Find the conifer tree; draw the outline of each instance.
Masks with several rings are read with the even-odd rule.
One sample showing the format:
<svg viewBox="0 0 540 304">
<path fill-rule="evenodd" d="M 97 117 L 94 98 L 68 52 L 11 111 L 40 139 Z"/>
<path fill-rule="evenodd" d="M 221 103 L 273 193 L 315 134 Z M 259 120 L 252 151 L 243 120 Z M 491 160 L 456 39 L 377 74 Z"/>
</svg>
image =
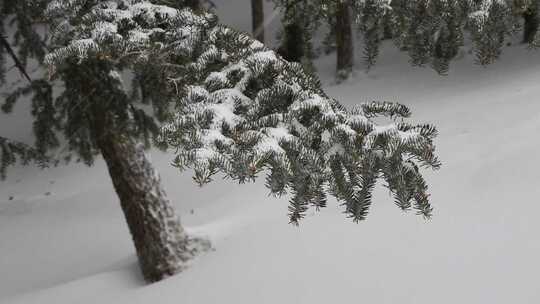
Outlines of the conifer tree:
<svg viewBox="0 0 540 304">
<path fill-rule="evenodd" d="M 382 40 L 384 33 L 387 29 L 388 25 L 384 23 L 388 19 L 387 17 L 389 14 L 388 10 L 390 9 L 389 5 L 390 1 L 367 0 L 362 2 L 357 2 L 354 11 L 357 16 L 356 21 L 358 22 L 359 28 L 362 31 L 364 40 L 364 48 L 363 53 L 366 66 L 368 70 L 375 65 L 379 52 L 379 45 Z"/>
<path fill-rule="evenodd" d="M 465 41 L 465 37 L 470 37 L 478 64 L 487 65 L 498 59 L 509 37 L 521 28 L 519 20 L 524 19 L 523 32 L 525 42 L 535 47 L 538 37 L 538 0 L 473 0 L 469 1 L 449 0 L 388 0 L 376 1 L 367 0 L 355 2 L 356 19 L 365 41 L 364 55 L 368 67 L 372 66 L 376 61 L 380 44 L 389 26 L 393 29 L 391 35 L 395 41 L 397 47 L 409 54 L 411 64 L 420 66 L 429 65 L 442 74 L 447 73 L 450 63 L 458 54 Z"/>
<path fill-rule="evenodd" d="M 311 68 L 311 61 L 314 56 L 313 37 L 320 30 L 322 25 L 326 23 L 330 27 L 330 31 L 325 38 L 325 43 L 328 49 L 335 47 L 337 59 L 336 62 L 336 74 L 338 81 L 348 77 L 352 72 L 354 64 L 354 58 L 353 27 L 354 22 L 352 12 L 352 7 L 358 1 L 344 0 L 329 1 L 323 0 L 274 0 L 276 6 L 282 9 L 283 13 L 283 43 L 279 52 L 287 61 L 302 62 L 306 67 Z"/>
<path fill-rule="evenodd" d="M 282 30 L 281 37 L 282 43 L 278 51 L 281 56 L 288 61 L 299 62 L 309 69 L 313 69 L 312 60 L 314 56 L 313 43 L 312 39 L 315 32 L 320 26 L 324 18 L 324 10 L 327 8 L 328 0 L 273 0 L 277 8 L 281 9 L 282 15 Z"/>
<path fill-rule="evenodd" d="M 287 60 L 293 62 L 303 62 L 306 58 L 306 48 L 309 44 L 311 37 L 307 34 L 302 17 L 303 8 L 295 3 L 289 3 L 285 1 L 284 5 L 282 22 L 283 26 L 282 33 L 282 40 L 281 45 L 278 51 L 280 55 L 284 57 Z"/>
<path fill-rule="evenodd" d="M 521 13 L 523 18 L 523 43 L 533 44 L 540 25 L 539 6 L 539 0 L 515 0 L 512 8 L 516 15 Z"/>
<path fill-rule="evenodd" d="M 422 166 L 438 168 L 440 164 L 434 154 L 435 128 L 429 125 L 416 125 L 407 121 L 411 111 L 405 106 L 389 103 L 370 103 L 348 110 L 324 93 L 316 77 L 303 69 L 300 64 L 288 62 L 249 36 L 218 24 L 216 16 L 202 10 L 192 11 L 179 1 L 111 0 L 55 0 L 48 3 L 44 17 L 38 14 L 40 22 L 46 22 L 51 31 L 44 42 L 49 53 L 44 57 L 23 55 L 41 60 L 47 69 L 40 78 L 11 94 L 3 108 L 7 113 L 22 96 L 30 96 L 36 109 L 33 113 L 36 148 L 23 148 L 6 139 L 1 139 L 2 155 L 10 165 L 14 155 L 29 160 L 33 149 L 45 153 L 58 147 L 62 134 L 67 142 L 68 153 L 90 166 L 99 154 L 105 161 L 131 233 L 144 277 L 152 283 L 183 270 L 186 261 L 208 244 L 187 236 L 144 150 L 155 142 L 161 148 L 176 148 L 175 165 L 181 168 L 194 168 L 194 180 L 203 185 L 219 172 L 240 182 L 253 181 L 259 173 L 268 172 L 267 185 L 274 195 L 292 194 L 289 208 L 291 223 L 298 223 L 310 206 L 320 208 L 326 205 L 328 195 L 332 195 L 343 203 L 346 214 L 355 221 L 364 220 L 370 207 L 373 187 L 380 178 L 394 196 L 396 204 L 403 210 L 414 208 L 418 214 L 429 217 L 432 211 L 428 200 L 427 185 L 419 170 Z M 388 120 L 388 126 L 379 126 L 373 121 L 375 117 Z M 13 45 L 18 46 L 29 42 L 23 34 Z M 131 89 L 124 83 L 132 77 Z M 141 108 L 150 104 L 152 113 Z"/>
<path fill-rule="evenodd" d="M 252 28 L 254 37 L 259 41 L 263 43 L 265 42 L 264 13 L 264 4 L 263 0 L 251 0 L 252 16 Z"/>
<path fill-rule="evenodd" d="M 523 41 L 533 47 L 540 45 L 540 35 L 538 31 L 540 16 L 538 0 L 373 0 L 350 1 L 338 0 L 333 1 L 315 0 L 273 0 L 284 12 L 284 43 L 280 53 L 290 60 L 299 61 L 298 56 L 287 56 L 295 53 L 295 48 L 306 51 L 299 56 L 308 56 L 313 48 L 311 44 L 313 36 L 324 22 L 329 24 L 331 31 L 324 41 L 328 49 L 336 48 L 338 79 L 341 71 L 350 71 L 353 65 L 354 50 L 350 39 L 347 15 L 344 15 L 344 6 L 350 6 L 353 13 L 352 19 L 353 27 L 358 29 L 363 39 L 363 57 L 368 70 L 376 63 L 382 41 L 386 39 L 393 39 L 397 48 L 408 53 L 412 66 L 430 66 L 440 74 L 447 74 L 451 61 L 456 58 L 467 39 L 471 40 L 477 63 L 483 65 L 492 63 L 499 58 L 510 37 L 519 31 L 523 31 Z M 304 23 L 299 21 L 300 12 L 308 11 L 309 15 Z M 306 44 L 304 48 L 300 48 L 299 44 Z"/>
<path fill-rule="evenodd" d="M 352 73 L 354 65 L 354 49 L 352 27 L 352 13 L 350 0 L 337 0 L 335 11 L 336 25 L 335 31 L 336 35 L 337 59 L 337 75 L 338 79 L 346 79 Z"/>
</svg>

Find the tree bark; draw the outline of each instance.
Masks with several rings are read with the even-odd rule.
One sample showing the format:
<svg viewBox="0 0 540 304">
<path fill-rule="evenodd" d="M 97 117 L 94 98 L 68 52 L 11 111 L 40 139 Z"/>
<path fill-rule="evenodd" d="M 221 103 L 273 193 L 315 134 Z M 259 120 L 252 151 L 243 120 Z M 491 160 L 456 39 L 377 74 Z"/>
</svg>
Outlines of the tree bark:
<svg viewBox="0 0 540 304">
<path fill-rule="evenodd" d="M 194 10 L 200 10 L 202 8 L 200 0 L 186 0 L 185 2 L 187 6 Z"/>
<path fill-rule="evenodd" d="M 113 129 L 112 117 L 97 106 L 93 104 L 93 130 L 97 145 L 107 165 L 110 176 L 119 199 L 131 234 L 133 239 L 141 270 L 145 279 L 149 282 L 156 282 L 180 272 L 185 266 L 186 262 L 206 245 L 197 240 L 191 239 L 187 236 L 173 207 L 161 185 L 160 177 L 151 164 L 144 150 L 143 144 L 135 142 L 131 137 Z"/>
<path fill-rule="evenodd" d="M 337 72 L 338 78 L 347 78 L 352 73 L 354 64 L 354 50 L 352 28 L 352 23 L 351 8 L 349 0 L 344 0 L 339 2 L 338 0 L 336 16 L 336 34 L 337 56 Z"/>
<path fill-rule="evenodd" d="M 391 15 L 389 14 L 385 14 L 383 21 L 384 22 L 383 33 L 383 39 L 388 40 L 390 40 L 394 38 L 393 36 L 393 32 L 391 20 Z"/>
<path fill-rule="evenodd" d="M 302 28 L 297 20 L 291 23 L 285 24 L 284 28 L 284 32 L 285 38 L 281 47 L 279 48 L 278 53 L 286 60 L 290 62 L 302 62 L 302 60 L 305 55 L 305 41 L 304 36 L 302 32 Z"/>
<path fill-rule="evenodd" d="M 263 43 L 265 42 L 264 16 L 264 9 L 263 0 L 251 0 L 252 16 L 252 24 L 253 34 L 256 39 Z"/>
<path fill-rule="evenodd" d="M 540 19 L 538 15 L 538 4 L 535 2 L 532 7 L 527 10 L 523 15 L 524 21 L 524 30 L 523 43 L 530 43 L 534 42 L 537 33 L 539 28 L 540 23 Z"/>
</svg>

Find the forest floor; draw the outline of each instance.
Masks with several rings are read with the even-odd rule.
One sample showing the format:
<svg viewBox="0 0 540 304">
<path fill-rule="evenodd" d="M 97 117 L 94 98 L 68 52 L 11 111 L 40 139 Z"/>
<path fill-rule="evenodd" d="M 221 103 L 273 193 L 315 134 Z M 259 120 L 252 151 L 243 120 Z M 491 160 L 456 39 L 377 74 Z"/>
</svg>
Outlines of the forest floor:
<svg viewBox="0 0 540 304">
<path fill-rule="evenodd" d="M 268 303 L 438 303 L 540 303 L 538 283 L 540 247 L 540 203 L 540 51 L 530 51 L 519 45 L 507 48 L 500 61 L 488 67 L 475 66 L 469 53 L 454 62 L 448 76 L 438 76 L 432 69 L 409 67 L 406 56 L 388 44 L 383 49 L 378 65 L 368 73 L 359 69 L 353 79 L 342 85 L 332 84 L 334 56 L 322 57 L 316 64 L 329 95 L 348 105 L 374 100 L 396 101 L 411 106 L 414 121 L 434 123 L 441 133 L 436 142 L 443 168 L 438 172 L 424 172 L 430 185 L 435 213 L 433 220 L 426 221 L 412 212 L 403 214 L 383 187 L 377 189 L 371 214 L 365 222 L 354 224 L 342 214 L 343 208 L 333 201 L 321 212 L 311 211 L 298 228 L 288 224 L 286 198 L 269 198 L 262 179 L 255 184 L 241 185 L 219 180 L 201 189 L 191 181 L 190 172 L 180 172 L 169 165 L 173 155 L 152 151 L 152 157 L 163 178 L 165 187 L 191 233 L 208 237 L 213 243 L 213 250 L 197 258 L 185 272 L 159 283 L 145 286 L 139 274 L 130 236 L 103 162 L 99 160 L 92 169 L 75 164 L 42 171 L 32 167 L 17 167 L 11 170 L 8 180 L 0 184 L 0 303 L 72 304 L 97 303 L 105 304 L 168 303 L 204 304 L 217 303 L 259 304 Z M 21 104 L 15 117 L 0 117 L 0 130 L 20 139 L 30 136 L 29 115 Z M 223 22 L 245 30 L 249 30 L 249 8 L 238 0 L 218 10 Z"/>
</svg>

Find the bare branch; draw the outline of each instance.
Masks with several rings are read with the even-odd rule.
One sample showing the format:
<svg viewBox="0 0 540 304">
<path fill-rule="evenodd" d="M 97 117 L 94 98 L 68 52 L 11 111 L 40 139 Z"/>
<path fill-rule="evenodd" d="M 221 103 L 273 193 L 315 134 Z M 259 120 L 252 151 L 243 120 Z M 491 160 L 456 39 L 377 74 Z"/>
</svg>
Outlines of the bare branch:
<svg viewBox="0 0 540 304">
<path fill-rule="evenodd" d="M 21 73 L 22 74 L 24 75 L 27 80 L 31 83 L 32 81 L 25 68 L 11 47 L 6 37 L 2 36 L 0 36 L 0 45 L 4 47 L 7 51 L 10 56 L 11 56 L 15 63 L 15 65 Z"/>
</svg>

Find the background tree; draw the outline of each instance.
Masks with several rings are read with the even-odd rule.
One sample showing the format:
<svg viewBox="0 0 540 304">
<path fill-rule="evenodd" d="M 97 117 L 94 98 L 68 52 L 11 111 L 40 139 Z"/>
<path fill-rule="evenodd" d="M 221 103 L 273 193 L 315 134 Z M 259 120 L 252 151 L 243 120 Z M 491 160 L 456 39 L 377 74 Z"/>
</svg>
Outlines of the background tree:
<svg viewBox="0 0 540 304">
<path fill-rule="evenodd" d="M 523 42 L 529 44 L 534 43 L 535 38 L 540 24 L 539 7 L 539 0 L 516 0 L 514 2 L 513 9 L 518 15 L 521 11 L 523 18 Z"/>
<path fill-rule="evenodd" d="M 367 70 L 369 70 L 376 62 L 379 52 L 379 47 L 380 43 L 384 37 L 384 33 L 388 30 L 388 24 L 384 21 L 388 21 L 389 11 L 391 9 L 389 6 L 390 1 L 367 0 L 363 2 L 356 2 L 356 4 L 353 11 L 356 17 L 356 21 L 358 25 L 358 29 L 363 33 L 364 47 L 363 54 Z"/>
<path fill-rule="evenodd" d="M 352 73 L 354 65 L 354 47 L 352 27 L 353 20 L 351 14 L 352 14 L 350 0 L 341 0 L 336 2 L 336 27 L 335 31 L 336 35 L 337 57 L 337 75 L 338 79 L 345 79 Z"/>
<path fill-rule="evenodd" d="M 396 0 L 394 1 L 363 1 L 358 3 L 355 10 L 361 31 L 365 38 L 365 56 L 368 67 L 373 65 L 378 55 L 378 51 L 385 29 L 389 24 L 383 20 L 390 20 L 396 46 L 409 54 L 411 64 L 420 66 L 429 65 L 442 74 L 447 73 L 451 61 L 456 57 L 464 43 L 464 37 L 470 37 L 472 41 L 477 58 L 477 62 L 481 64 L 489 64 L 499 57 L 506 40 L 518 29 L 518 18 L 523 12 L 523 5 L 518 5 L 517 1 L 512 0 L 504 1 L 480 0 L 476 1 L 438 0 L 433 1 L 421 0 L 414 0 L 408 1 Z M 524 7 L 530 7 L 530 3 Z"/>
<path fill-rule="evenodd" d="M 184 1 L 183 5 L 181 2 L 183 1 L 177 1 L 176 5 L 175 3 L 167 4 L 169 3 L 162 3 L 162 4 L 171 6 L 172 7 L 176 7 L 183 6 L 188 7 L 194 10 L 199 10 L 203 7 L 202 6 L 201 0 L 184 0 Z M 180 4 L 177 3 L 180 2 Z"/>
<path fill-rule="evenodd" d="M 312 68 L 311 63 L 316 54 L 314 50 L 313 41 L 314 35 L 319 34 L 322 27 L 329 26 L 329 31 L 323 42 L 328 50 L 337 50 L 336 70 L 336 74 L 338 81 L 347 78 L 352 72 L 354 64 L 354 46 L 352 26 L 354 22 L 352 14 L 352 4 L 350 0 L 329 1 L 319 0 L 274 0 L 277 7 L 281 8 L 283 15 L 282 22 L 283 26 L 282 45 L 280 48 L 279 53 L 287 60 L 295 62 L 302 62 L 307 68 Z"/>
<path fill-rule="evenodd" d="M 141 0 L 100 1 L 96 0 L 56 0 L 49 3 L 43 19 L 35 5 L 37 19 L 48 24 L 47 39 L 38 40 L 49 52 L 44 58 L 34 55 L 48 68 L 27 87 L 19 88 L 10 94 L 2 108 L 9 113 L 21 96 L 30 96 L 35 109 L 33 113 L 36 150 L 44 153 L 56 149 L 64 139 L 67 146 L 67 154 L 91 166 L 97 155 L 103 156 L 131 233 L 145 280 L 154 282 L 181 271 L 189 258 L 209 245 L 186 234 L 161 185 L 159 176 L 146 156 L 144 149 L 150 147 L 157 136 L 159 148 L 178 147 L 175 163 L 178 167 L 193 167 L 196 181 L 203 184 L 211 180 L 212 175 L 221 172 L 241 182 L 253 180 L 261 171 L 268 170 L 267 185 L 276 196 L 291 191 L 290 222 L 297 223 L 309 206 L 324 207 L 329 194 L 343 202 L 347 214 L 356 221 L 364 219 L 371 203 L 371 193 L 377 180 L 382 179 L 393 194 L 399 207 L 405 210 L 415 208 L 419 214 L 429 217 L 432 209 L 428 201 L 427 186 L 420 172 L 420 166 L 438 168 L 439 163 L 434 154 L 433 139 L 437 132 L 431 125 L 413 125 L 404 120 L 410 115 L 409 109 L 401 105 L 386 103 L 369 103 L 349 111 L 324 94 L 316 77 L 304 71 L 300 64 L 291 64 L 248 36 L 218 24 L 215 16 L 200 10 L 185 9 L 185 3 L 165 1 L 168 6 Z M 24 34 L 19 41 L 8 39 L 15 46 L 33 43 Z M 372 119 L 383 116 L 387 118 L 389 126 L 379 127 Z M 2 156 L 23 155 L 15 149 L 3 149 Z M 123 83 L 132 79 L 131 90 Z M 6 139 L 5 146 L 14 147 Z"/>
<path fill-rule="evenodd" d="M 323 42 L 327 50 L 336 50 L 338 79 L 349 73 L 353 69 L 355 50 L 349 28 L 357 28 L 364 42 L 362 51 L 367 70 L 375 65 L 379 54 L 380 45 L 384 40 L 393 39 L 397 48 L 408 53 L 412 66 L 430 66 L 440 74 L 447 74 L 451 63 L 466 44 L 466 39 L 470 39 L 478 64 L 487 65 L 498 59 L 504 48 L 519 31 L 523 31 L 523 41 L 533 47 L 539 45 L 538 25 L 539 19 L 538 0 L 473 0 L 469 1 L 449 0 L 375 0 L 353 1 L 291 0 L 275 0 L 276 5 L 283 10 L 283 43 L 279 52 L 290 61 L 309 63 L 314 55 L 314 35 L 319 34 L 322 27 L 327 25 L 331 28 Z M 344 12 L 348 10 L 353 12 L 350 20 Z M 309 12 L 308 17 L 301 12 Z"/>
<path fill-rule="evenodd" d="M 281 45 L 277 52 L 288 61 L 301 63 L 308 69 L 313 70 L 312 59 L 314 58 L 313 37 L 315 33 L 320 27 L 325 16 L 324 12 L 327 7 L 328 1 L 322 0 L 274 0 L 276 7 L 282 11 L 282 18 Z"/>
<path fill-rule="evenodd" d="M 265 42 L 265 26 L 264 21 L 265 23 L 264 12 L 264 4 L 263 0 L 251 0 L 252 16 L 252 28 L 254 37 L 258 40 L 263 43 Z"/>
<path fill-rule="evenodd" d="M 284 3 L 282 22 L 283 27 L 282 32 L 282 39 L 280 48 L 277 52 L 287 60 L 293 62 L 303 62 L 306 57 L 306 48 L 309 46 L 308 41 L 311 37 L 307 33 L 302 19 L 303 15 L 302 16 L 303 9 L 295 3 Z"/>
</svg>

